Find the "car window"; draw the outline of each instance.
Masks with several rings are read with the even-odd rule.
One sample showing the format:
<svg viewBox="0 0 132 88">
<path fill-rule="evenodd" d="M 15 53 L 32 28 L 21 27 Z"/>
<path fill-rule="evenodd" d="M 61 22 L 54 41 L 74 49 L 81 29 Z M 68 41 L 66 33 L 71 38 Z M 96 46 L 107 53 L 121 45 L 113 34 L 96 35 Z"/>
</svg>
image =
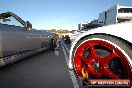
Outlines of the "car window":
<svg viewBox="0 0 132 88">
<path fill-rule="evenodd" d="M 11 16 L 9 17 L 4 19 L 0 19 L 0 23 L 3 24 L 11 25 L 23 27 L 23 25 L 13 17 Z"/>
</svg>

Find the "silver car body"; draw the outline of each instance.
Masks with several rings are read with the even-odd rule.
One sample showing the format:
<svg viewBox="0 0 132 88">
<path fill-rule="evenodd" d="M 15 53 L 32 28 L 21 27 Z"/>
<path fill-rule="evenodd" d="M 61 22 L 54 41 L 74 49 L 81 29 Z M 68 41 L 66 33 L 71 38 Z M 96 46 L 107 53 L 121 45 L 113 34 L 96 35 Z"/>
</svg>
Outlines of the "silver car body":
<svg viewBox="0 0 132 88">
<path fill-rule="evenodd" d="M 0 23 L 0 66 L 3 66 L 10 63 L 14 62 L 31 55 L 38 53 L 42 51 L 50 48 L 51 46 L 51 39 L 55 37 L 55 34 L 54 33 L 46 32 L 48 31 L 37 30 L 30 28 L 30 31 L 27 27 L 26 29 L 26 22 L 22 21 L 19 22 L 23 23 L 24 27 L 17 26 L 13 25 L 3 24 Z M 12 14 L 16 17 L 17 17 L 17 16 L 13 14 L 15 13 Z M 9 12 L 8 12 L 9 14 L 11 13 Z M 22 19 L 17 19 L 20 20 Z"/>
</svg>

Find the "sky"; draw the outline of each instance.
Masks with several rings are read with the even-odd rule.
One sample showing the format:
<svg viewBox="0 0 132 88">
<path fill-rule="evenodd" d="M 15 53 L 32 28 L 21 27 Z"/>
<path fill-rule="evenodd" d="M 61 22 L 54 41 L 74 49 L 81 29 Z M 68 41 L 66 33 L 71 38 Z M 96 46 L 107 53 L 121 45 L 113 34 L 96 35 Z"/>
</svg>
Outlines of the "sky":
<svg viewBox="0 0 132 88">
<path fill-rule="evenodd" d="M 53 29 L 62 29 L 77 30 L 78 28 L 78 24 L 80 23 L 89 22 L 95 19 L 98 19 L 99 13 L 103 12 L 104 11 L 117 4 L 125 6 L 132 6 L 132 0 L 0 0 L 0 13 L 8 11 L 10 11 L 16 14 L 26 21 L 30 21 L 32 23 L 33 27 L 33 28 L 46 30 Z"/>
</svg>

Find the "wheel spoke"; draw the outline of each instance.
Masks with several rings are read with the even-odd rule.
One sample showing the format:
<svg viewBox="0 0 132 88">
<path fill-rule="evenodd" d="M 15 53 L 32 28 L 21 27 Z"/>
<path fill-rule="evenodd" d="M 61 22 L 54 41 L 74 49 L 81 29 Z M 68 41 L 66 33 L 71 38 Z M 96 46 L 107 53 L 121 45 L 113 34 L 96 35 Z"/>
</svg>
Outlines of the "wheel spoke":
<svg viewBox="0 0 132 88">
<path fill-rule="evenodd" d="M 118 56 L 114 51 L 113 53 L 103 58 L 104 63 L 106 63 L 106 64 L 115 57 L 119 57 Z"/>
<path fill-rule="evenodd" d="M 105 75 L 113 79 L 119 79 L 119 77 L 114 73 L 107 68 L 105 68 L 103 72 Z"/>
<path fill-rule="evenodd" d="M 87 63 L 88 59 L 87 61 L 88 58 L 86 58 L 82 56 L 82 57 L 79 58 L 85 63 Z"/>
<path fill-rule="evenodd" d="M 98 56 L 94 47 L 94 44 L 90 44 L 89 47 L 90 45 L 90 51 L 91 55 L 90 53 L 92 59 L 97 59 L 98 57 Z"/>
<path fill-rule="evenodd" d="M 84 56 L 80 54 L 79 56 L 78 54 L 78 58 L 85 63 L 88 63 L 86 64 L 91 63 L 92 59 L 87 57 L 84 57 Z"/>
</svg>

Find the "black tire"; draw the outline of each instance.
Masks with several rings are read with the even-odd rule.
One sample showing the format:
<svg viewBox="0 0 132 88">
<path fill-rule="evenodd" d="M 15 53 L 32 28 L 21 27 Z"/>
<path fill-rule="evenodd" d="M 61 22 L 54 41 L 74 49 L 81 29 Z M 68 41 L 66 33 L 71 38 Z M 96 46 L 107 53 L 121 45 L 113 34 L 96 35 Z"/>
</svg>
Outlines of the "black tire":
<svg viewBox="0 0 132 88">
<path fill-rule="evenodd" d="M 93 39 L 96 40 L 96 39 L 99 40 L 106 41 L 112 44 L 120 50 L 121 50 L 122 54 L 123 52 L 125 56 L 130 58 L 127 58 L 128 65 L 129 65 L 131 69 L 132 67 L 132 46 L 122 39 L 118 38 L 114 36 L 107 35 L 101 34 L 94 34 L 96 35 L 92 35 L 85 37 L 87 38 L 84 38 L 79 41 L 78 42 L 75 46 L 72 53 L 73 53 L 72 56 L 73 60 L 72 58 L 73 61 L 72 62 L 74 67 L 74 57 L 76 50 L 80 44 L 81 45 L 84 41 L 88 41 Z M 132 74 L 132 71 L 129 71 L 129 74 Z M 131 75 L 130 80 L 132 80 L 132 76 Z M 74 69 L 75 71 L 75 66 Z M 127 68 L 126 70 L 128 70 Z"/>
<path fill-rule="evenodd" d="M 50 48 L 50 50 L 54 50 L 56 48 L 56 44 L 55 39 L 51 39 Z"/>
</svg>

